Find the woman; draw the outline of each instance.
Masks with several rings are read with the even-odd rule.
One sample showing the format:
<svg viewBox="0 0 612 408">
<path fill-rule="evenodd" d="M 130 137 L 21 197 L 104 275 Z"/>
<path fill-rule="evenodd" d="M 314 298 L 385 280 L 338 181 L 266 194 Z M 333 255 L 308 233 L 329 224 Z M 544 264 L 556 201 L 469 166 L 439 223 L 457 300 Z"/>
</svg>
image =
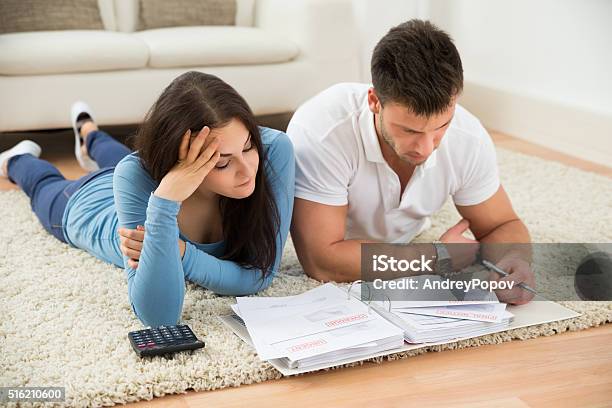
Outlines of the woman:
<svg viewBox="0 0 612 408">
<path fill-rule="evenodd" d="M 72 115 L 76 141 L 75 153 L 81 165 L 91 170 L 99 169 L 76 181 L 68 181 L 49 163 L 39 159 L 40 149 L 34 142 L 25 141 L 0 155 L 0 172 L 18 184 L 31 199 L 32 208 L 46 229 L 59 239 L 125 269 L 128 281 L 128 291 L 133 310 L 145 325 L 153 326 L 177 324 L 181 314 L 186 279 L 220 294 L 231 295 L 252 294 L 269 286 L 278 268 L 290 225 L 294 191 L 294 157 L 291 143 L 284 133 L 257 126 L 252 112 L 242 97 L 230 86 L 217 77 L 197 72 L 188 72 L 175 79 L 163 92 L 136 133 L 134 153 L 97 128 L 90 109 L 83 103 L 74 104 Z"/>
</svg>

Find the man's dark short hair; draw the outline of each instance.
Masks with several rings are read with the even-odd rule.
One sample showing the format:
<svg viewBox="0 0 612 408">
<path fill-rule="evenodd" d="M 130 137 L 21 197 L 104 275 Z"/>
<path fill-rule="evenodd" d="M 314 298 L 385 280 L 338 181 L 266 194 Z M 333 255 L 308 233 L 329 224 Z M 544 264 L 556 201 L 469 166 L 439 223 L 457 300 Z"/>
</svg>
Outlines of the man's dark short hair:
<svg viewBox="0 0 612 408">
<path fill-rule="evenodd" d="M 428 21 L 414 19 L 394 27 L 379 41 L 374 50 L 371 62 L 371 70 L 373 85 L 382 104 L 392 102 L 404 105 L 417 115 L 426 117 L 443 112 L 450 106 L 452 98 L 460 93 L 463 87 L 463 71 L 460 56 L 450 36 Z"/>
</svg>

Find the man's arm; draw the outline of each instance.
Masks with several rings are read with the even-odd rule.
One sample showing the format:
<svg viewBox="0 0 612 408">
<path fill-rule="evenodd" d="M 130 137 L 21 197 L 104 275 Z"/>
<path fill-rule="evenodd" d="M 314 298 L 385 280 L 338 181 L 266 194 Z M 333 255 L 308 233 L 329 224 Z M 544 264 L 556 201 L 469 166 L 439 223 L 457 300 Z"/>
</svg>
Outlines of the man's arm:
<svg viewBox="0 0 612 408">
<path fill-rule="evenodd" d="M 291 234 L 298 258 L 307 275 L 317 280 L 343 282 L 352 281 L 360 279 L 361 261 L 361 244 L 369 241 L 357 240 L 344 240 L 348 205 L 336 206 L 326 205 L 303 199 L 296 198 L 294 202 L 294 212 L 291 227 Z"/>
<path fill-rule="evenodd" d="M 516 285 L 510 290 L 497 291 L 498 298 L 503 301 L 515 304 L 525 304 L 533 298 L 533 294 L 517 286 L 518 283 L 523 282 L 535 288 L 535 277 L 530 265 L 532 257 L 529 232 L 512 207 L 511 203 L 501 184 L 496 193 L 491 197 L 480 204 L 469 206 L 455 206 L 460 214 L 470 222 L 470 227 L 475 237 L 481 244 L 482 257 L 494 263 L 503 270 L 511 274 L 504 278 L 492 274 L 493 279 L 510 282 L 514 281 Z"/>
<path fill-rule="evenodd" d="M 514 246 L 508 244 L 514 243 L 528 243 L 531 241 L 529 233 L 526 227 L 515 212 L 508 196 L 501 184 L 496 193 L 485 201 L 476 205 L 468 206 L 456 206 L 457 209 L 461 216 L 469 221 L 471 230 L 475 237 L 482 245 L 483 253 L 490 261 L 495 262 L 499 260 L 505 253 L 507 249 L 527 248 L 529 245 L 518 245 Z M 484 245 L 486 244 L 507 244 L 509 245 Z"/>
<path fill-rule="evenodd" d="M 377 242 L 369 240 L 344 240 L 348 205 L 336 206 L 326 205 L 303 199 L 296 198 L 294 204 L 294 212 L 291 229 L 292 238 L 298 258 L 307 275 L 321 281 L 350 282 L 361 279 L 361 244 Z M 435 247 L 431 244 L 416 244 L 412 245 L 394 248 L 397 256 L 406 259 L 416 259 L 422 254 L 429 258 L 435 256 Z M 380 278 L 391 279 L 416 274 L 418 273 L 387 271 Z M 461 234 L 461 229 L 459 225 L 450 230 L 449 238 L 458 241 Z"/>
</svg>

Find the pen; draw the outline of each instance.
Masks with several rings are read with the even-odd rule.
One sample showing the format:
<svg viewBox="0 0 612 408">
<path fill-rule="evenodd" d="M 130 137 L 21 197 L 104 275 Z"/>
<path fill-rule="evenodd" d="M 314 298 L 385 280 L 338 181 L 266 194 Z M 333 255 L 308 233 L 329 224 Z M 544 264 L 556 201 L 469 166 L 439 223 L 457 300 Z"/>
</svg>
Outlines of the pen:
<svg viewBox="0 0 612 408">
<path fill-rule="evenodd" d="M 482 260 L 483 265 L 484 265 L 491 270 L 505 277 L 511 275 L 492 263 L 486 260 Z M 517 285 L 518 286 L 534 294 L 538 294 L 537 293 L 534 289 L 522 282 Z"/>
</svg>

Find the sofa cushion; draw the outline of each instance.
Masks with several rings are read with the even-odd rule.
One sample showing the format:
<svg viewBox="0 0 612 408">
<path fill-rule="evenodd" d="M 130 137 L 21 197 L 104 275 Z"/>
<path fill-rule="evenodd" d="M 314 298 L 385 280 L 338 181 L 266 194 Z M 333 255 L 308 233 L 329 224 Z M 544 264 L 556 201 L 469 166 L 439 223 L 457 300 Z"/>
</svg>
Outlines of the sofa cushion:
<svg viewBox="0 0 612 408">
<path fill-rule="evenodd" d="M 98 6 L 98 0 L 0 0 L 0 33 L 26 32 L 56 30 L 91 29 L 104 29 Z"/>
<path fill-rule="evenodd" d="M 144 30 L 169 27 L 190 26 L 231 25 L 235 25 L 237 7 L 235 0 L 140 0 L 140 10 L 139 15 L 140 19 L 139 30 Z"/>
<path fill-rule="evenodd" d="M 0 35 L 0 75 L 34 75 L 115 70 L 141 68 L 146 67 L 148 56 L 147 46 L 138 38 L 129 34 L 105 31 L 48 31 L 24 33 L 13 33 Z"/>
<path fill-rule="evenodd" d="M 210 27 L 184 27 L 157 29 L 138 32 L 134 34 L 148 45 L 150 52 L 149 67 L 161 68 L 203 66 L 214 66 L 248 64 L 262 64 L 283 62 L 291 60 L 299 54 L 299 48 L 292 42 L 256 28 L 246 27 L 236 27 L 212 26 Z"/>
<path fill-rule="evenodd" d="M 133 32 L 138 30 L 139 22 L 140 0 L 115 0 L 114 7 L 116 16 L 117 28 L 119 31 L 126 32 Z M 255 0 L 233 0 L 236 4 L 235 25 L 240 26 L 254 26 Z"/>
</svg>

